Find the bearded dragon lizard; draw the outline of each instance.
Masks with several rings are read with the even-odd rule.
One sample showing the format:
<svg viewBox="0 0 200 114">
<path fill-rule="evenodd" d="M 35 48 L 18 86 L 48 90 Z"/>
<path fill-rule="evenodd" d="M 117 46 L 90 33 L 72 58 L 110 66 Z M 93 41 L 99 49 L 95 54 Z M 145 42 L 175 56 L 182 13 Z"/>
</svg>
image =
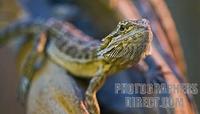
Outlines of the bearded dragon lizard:
<svg viewBox="0 0 200 114">
<path fill-rule="evenodd" d="M 86 78 L 92 78 L 87 89 L 85 93 L 85 104 L 90 114 L 100 114 L 100 111 L 96 97 L 96 92 L 101 88 L 105 81 L 107 76 L 125 69 L 135 65 L 139 62 L 139 60 L 149 54 L 149 48 L 152 38 L 152 34 L 150 26 L 149 21 L 145 19 L 141 19 L 137 20 L 128 20 L 120 21 L 116 28 L 108 35 L 100 41 L 94 40 L 90 41 L 86 41 L 82 39 L 74 38 L 70 33 L 70 32 L 63 28 L 63 23 L 59 23 L 54 20 L 48 21 L 47 24 L 38 23 L 30 22 L 26 22 L 12 26 L 0 32 L 0 45 L 8 41 L 13 37 L 24 34 L 31 33 L 39 33 L 42 31 L 46 31 L 47 37 L 48 42 L 43 46 L 45 47 L 44 51 L 48 56 L 49 58 L 72 74 L 74 76 Z M 19 88 L 19 94 L 21 97 L 25 97 L 29 88 L 30 83 L 32 78 L 31 77 L 32 73 L 28 72 L 23 75 Z M 32 56 L 27 61 L 27 65 L 29 66 L 33 65 L 37 58 L 37 54 L 34 49 Z M 35 68 L 31 67 L 29 69 L 24 68 L 25 71 L 31 71 Z"/>
</svg>

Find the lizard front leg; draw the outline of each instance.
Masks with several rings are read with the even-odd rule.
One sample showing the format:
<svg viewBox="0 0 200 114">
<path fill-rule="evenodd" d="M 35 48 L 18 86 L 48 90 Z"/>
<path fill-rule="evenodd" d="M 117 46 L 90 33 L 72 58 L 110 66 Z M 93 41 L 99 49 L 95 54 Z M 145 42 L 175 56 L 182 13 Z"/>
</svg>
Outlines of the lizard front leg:
<svg viewBox="0 0 200 114">
<path fill-rule="evenodd" d="M 96 96 L 97 91 L 102 87 L 106 79 L 107 75 L 104 74 L 107 74 L 103 72 L 103 68 L 101 67 L 100 67 L 96 76 L 92 78 L 86 91 L 85 96 L 85 100 L 86 106 L 90 114 L 100 114 L 100 111 L 98 102 Z"/>
<path fill-rule="evenodd" d="M 39 46 L 37 40 L 36 42 L 35 40 L 34 45 L 31 51 L 27 56 L 25 60 L 23 67 L 22 65 L 22 70 L 20 80 L 18 87 L 17 96 L 19 100 L 22 104 L 25 104 L 29 88 L 30 88 L 30 84 L 34 75 L 34 74 L 42 65 L 44 61 L 44 56 L 43 52 L 39 52 L 38 49 Z M 42 41 L 39 41 L 39 45 L 41 42 Z M 37 38 L 39 37 L 36 34 Z M 45 46 L 44 44 L 43 46 Z"/>
</svg>

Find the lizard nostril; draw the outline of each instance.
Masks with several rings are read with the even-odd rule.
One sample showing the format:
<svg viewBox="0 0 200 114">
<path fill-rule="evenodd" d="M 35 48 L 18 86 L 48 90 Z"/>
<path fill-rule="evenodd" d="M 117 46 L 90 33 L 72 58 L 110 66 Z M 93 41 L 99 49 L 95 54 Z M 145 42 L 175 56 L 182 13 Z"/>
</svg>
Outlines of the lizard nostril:
<svg viewBox="0 0 200 114">
<path fill-rule="evenodd" d="M 145 29 L 148 29 L 150 24 L 150 22 L 146 19 L 143 18 L 143 19 L 138 20 L 138 23 L 143 27 L 145 27 Z"/>
</svg>

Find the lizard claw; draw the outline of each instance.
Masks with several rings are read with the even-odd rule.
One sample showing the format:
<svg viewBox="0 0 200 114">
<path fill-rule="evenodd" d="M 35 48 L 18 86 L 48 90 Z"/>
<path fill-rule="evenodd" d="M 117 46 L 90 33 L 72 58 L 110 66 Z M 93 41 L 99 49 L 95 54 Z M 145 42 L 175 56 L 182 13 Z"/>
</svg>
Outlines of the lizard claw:
<svg viewBox="0 0 200 114">
<path fill-rule="evenodd" d="M 24 76 L 22 76 L 19 83 L 17 93 L 17 98 L 20 102 L 20 103 L 24 105 L 26 102 L 28 92 L 30 84 L 29 79 L 28 79 Z"/>
</svg>

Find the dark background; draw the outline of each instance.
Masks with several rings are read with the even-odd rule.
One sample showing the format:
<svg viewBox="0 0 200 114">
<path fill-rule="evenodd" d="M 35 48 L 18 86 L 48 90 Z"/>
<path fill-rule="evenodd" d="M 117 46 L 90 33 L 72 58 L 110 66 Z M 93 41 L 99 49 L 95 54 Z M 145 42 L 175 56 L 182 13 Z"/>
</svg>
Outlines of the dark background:
<svg viewBox="0 0 200 114">
<path fill-rule="evenodd" d="M 200 30 L 200 1 L 196 0 L 175 0 L 177 1 L 171 0 L 166 0 L 166 1 L 174 19 L 181 39 L 180 38 L 183 48 L 185 57 L 187 64 L 188 73 L 187 77 L 189 81 L 189 82 L 196 83 L 200 84 Z M 15 65 L 15 58 L 13 52 L 12 54 L 10 49 L 5 48 L 1 48 L 0 51 L 0 113 L 3 114 L 22 114 L 24 111 L 23 107 L 18 104 L 20 103 L 17 103 L 16 96 L 16 87 L 18 79 L 17 73 Z M 199 94 L 194 96 L 198 107 L 199 110 L 200 108 L 200 96 Z M 0 4 L 1 4 L 1 0 L 0 0 Z"/>
</svg>

